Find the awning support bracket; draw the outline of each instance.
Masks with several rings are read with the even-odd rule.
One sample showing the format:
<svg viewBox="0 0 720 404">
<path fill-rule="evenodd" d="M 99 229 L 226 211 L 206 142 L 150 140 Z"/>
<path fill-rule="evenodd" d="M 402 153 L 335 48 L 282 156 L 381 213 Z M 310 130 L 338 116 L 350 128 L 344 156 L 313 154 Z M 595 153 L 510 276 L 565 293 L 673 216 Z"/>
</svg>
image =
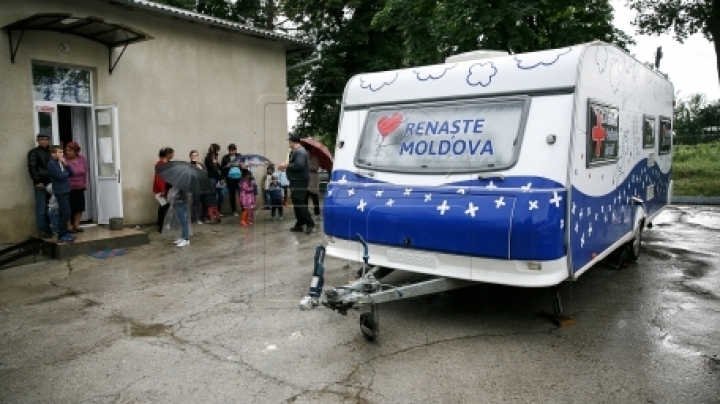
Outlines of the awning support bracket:
<svg viewBox="0 0 720 404">
<path fill-rule="evenodd" d="M 15 63 L 15 58 L 21 42 L 24 34 L 25 30 L 22 30 L 18 39 L 17 43 L 14 47 L 12 41 L 12 30 L 8 30 L 8 35 L 9 45 L 11 56 L 11 63 Z"/>
<path fill-rule="evenodd" d="M 111 76 L 113 72 L 119 61 L 123 55 L 126 49 L 127 49 L 128 43 L 125 43 L 120 53 L 113 63 L 112 59 L 113 47 L 108 47 L 109 65 L 109 73 Z"/>
</svg>

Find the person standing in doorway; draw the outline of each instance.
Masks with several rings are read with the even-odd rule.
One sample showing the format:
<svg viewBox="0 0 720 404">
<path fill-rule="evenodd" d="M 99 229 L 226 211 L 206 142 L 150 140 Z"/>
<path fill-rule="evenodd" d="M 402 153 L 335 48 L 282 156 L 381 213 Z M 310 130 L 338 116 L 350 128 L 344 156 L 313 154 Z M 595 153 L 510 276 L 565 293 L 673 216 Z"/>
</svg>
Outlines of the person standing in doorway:
<svg viewBox="0 0 720 404">
<path fill-rule="evenodd" d="M 75 240 L 68 233 L 67 228 L 67 224 L 70 219 L 70 184 L 69 179 L 73 174 L 72 168 L 68 166 L 64 157 L 63 147 L 58 145 L 50 147 L 51 159 L 48 163 L 47 168 L 48 174 L 52 184 L 52 191 L 57 201 L 59 210 L 58 225 L 57 243 L 61 244 L 71 243 Z"/>
<path fill-rule="evenodd" d="M 87 162 L 84 156 L 80 155 L 81 148 L 78 143 L 73 141 L 68 143 L 65 147 L 65 156 L 66 164 L 72 169 L 73 175 L 69 177 L 70 189 L 70 208 L 71 212 L 70 221 L 68 224 L 68 230 L 71 234 L 84 231 L 80 226 L 81 220 L 86 207 L 85 200 L 85 192 L 87 188 Z"/>
<path fill-rule="evenodd" d="M 319 191 L 320 187 L 319 182 L 319 161 L 316 155 L 311 150 L 308 153 L 309 168 L 310 174 L 308 188 L 306 195 L 305 202 L 309 209 L 309 203 L 312 198 L 314 212 L 314 220 L 320 220 Z"/>
<path fill-rule="evenodd" d="M 159 204 L 157 215 L 157 224 L 159 233 L 162 233 L 165 217 L 169 208 L 170 207 L 166 198 L 167 196 L 167 191 L 171 188 L 171 184 L 167 184 L 155 170 L 153 186 L 153 192 Z M 167 163 L 174 157 L 174 149 L 167 147 L 160 149 L 158 155 L 159 159 L 155 165 L 155 169 L 160 165 Z"/>
<path fill-rule="evenodd" d="M 45 189 L 50 182 L 47 167 L 50 160 L 49 137 L 45 134 L 38 134 L 36 138 L 37 146 L 28 152 L 27 157 L 27 163 L 29 172 L 33 182 L 36 208 L 35 212 L 38 235 L 43 238 L 47 238 L 52 237 L 52 233 L 48 216 L 47 217 L 48 201 L 49 197 Z"/>
<path fill-rule="evenodd" d="M 296 224 L 289 230 L 295 232 L 304 232 L 309 235 L 315 231 L 315 223 L 305 203 L 310 174 L 308 156 L 306 151 L 301 145 L 299 136 L 291 134 L 288 140 L 291 150 L 288 163 L 282 165 L 286 170 L 288 180 L 290 181 L 290 188 L 291 198 L 296 218 Z"/>
</svg>

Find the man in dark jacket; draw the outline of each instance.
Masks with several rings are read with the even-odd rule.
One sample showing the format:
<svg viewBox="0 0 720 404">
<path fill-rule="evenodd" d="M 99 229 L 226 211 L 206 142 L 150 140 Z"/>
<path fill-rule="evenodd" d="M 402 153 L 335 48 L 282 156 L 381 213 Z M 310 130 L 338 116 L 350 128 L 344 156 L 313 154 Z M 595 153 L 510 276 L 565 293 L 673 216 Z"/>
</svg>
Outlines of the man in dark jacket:
<svg viewBox="0 0 720 404">
<path fill-rule="evenodd" d="M 289 156 L 288 163 L 285 165 L 287 177 L 290 182 L 291 199 L 296 217 L 296 223 L 290 230 L 294 232 L 305 232 L 307 235 L 313 233 L 315 229 L 315 223 L 310 213 L 306 204 L 306 194 L 310 175 L 308 154 L 305 149 L 301 146 L 299 136 L 290 134 L 289 140 L 289 145 L 292 150 Z"/>
<path fill-rule="evenodd" d="M 49 196 L 46 190 L 46 186 L 50 181 L 47 169 L 47 165 L 50 160 L 49 143 L 49 137 L 45 134 L 38 134 L 36 139 L 38 146 L 28 152 L 27 157 L 28 170 L 33 182 L 36 207 L 36 223 L 38 231 L 40 237 L 47 238 L 52 237 L 49 218 L 47 214 L 47 204 L 49 200 Z"/>
</svg>

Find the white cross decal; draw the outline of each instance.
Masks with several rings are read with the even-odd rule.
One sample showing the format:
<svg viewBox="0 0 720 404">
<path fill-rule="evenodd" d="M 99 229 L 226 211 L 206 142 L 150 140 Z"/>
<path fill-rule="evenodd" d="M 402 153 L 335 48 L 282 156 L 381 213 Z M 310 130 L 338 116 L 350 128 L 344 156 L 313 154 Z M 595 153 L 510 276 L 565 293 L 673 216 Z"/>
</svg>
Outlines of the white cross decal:
<svg viewBox="0 0 720 404">
<path fill-rule="evenodd" d="M 572 208 L 572 214 L 574 215 L 575 213 L 576 207 L 575 203 L 573 203 Z"/>
<path fill-rule="evenodd" d="M 561 219 L 560 222 L 560 228 L 563 229 L 564 229 L 564 219 Z"/>
<path fill-rule="evenodd" d="M 431 200 L 432 196 L 432 194 L 425 194 L 425 198 L 424 202 L 427 202 Z"/>
<path fill-rule="evenodd" d="M 595 213 L 594 220 L 597 221 L 598 219 L 598 213 Z"/>
<path fill-rule="evenodd" d="M 451 207 L 447 205 L 447 201 L 445 199 L 442 204 L 442 205 L 437 206 L 437 211 L 438 209 L 441 213 L 441 215 L 444 215 L 445 211 L 449 210 L 450 208 Z"/>
<path fill-rule="evenodd" d="M 394 200 L 393 199 L 389 199 L 386 203 L 385 205 L 388 206 L 392 206 L 394 202 Z"/>
<path fill-rule="evenodd" d="M 584 210 L 580 209 L 579 216 L 580 219 L 584 218 L 583 217 L 583 211 Z"/>
<path fill-rule="evenodd" d="M 504 199 L 505 198 L 501 196 L 499 199 L 495 200 L 496 208 L 496 209 L 500 208 L 500 207 L 505 205 Z"/>
<path fill-rule="evenodd" d="M 592 230 L 592 225 L 590 222 L 588 230 L 589 236 L 593 235 L 592 234 L 593 228 Z"/>
<path fill-rule="evenodd" d="M 584 232 L 581 236 L 581 248 L 584 247 L 585 240 L 584 239 Z"/>
<path fill-rule="evenodd" d="M 607 214 L 605 214 L 604 219 L 605 222 L 608 222 L 608 218 Z"/>
<path fill-rule="evenodd" d="M 605 212 L 604 211 L 604 205 L 601 205 L 601 213 Z"/>
<path fill-rule="evenodd" d="M 404 194 L 405 196 L 409 196 L 412 191 L 412 188 L 406 188 Z"/>
<path fill-rule="evenodd" d="M 587 207 L 587 212 L 588 218 L 591 214 L 591 207 Z"/>
<path fill-rule="evenodd" d="M 339 184 L 346 184 L 348 182 L 346 178 L 346 175 L 343 175 L 341 179 L 339 180 L 338 181 Z"/>
<path fill-rule="evenodd" d="M 363 199 L 361 199 L 359 204 L 357 207 L 357 209 L 364 213 L 364 209 L 367 204 Z"/>
<path fill-rule="evenodd" d="M 333 191 L 334 190 L 330 189 L 328 191 L 328 196 L 332 196 Z"/>
<path fill-rule="evenodd" d="M 378 189 L 375 196 L 378 197 L 382 197 L 383 192 L 385 192 L 381 189 Z"/>
<path fill-rule="evenodd" d="M 538 205 L 538 201 L 536 200 L 534 201 L 529 201 L 529 210 L 539 209 Z"/>
<path fill-rule="evenodd" d="M 579 229 L 578 224 L 578 222 L 576 222 L 575 229 L 574 229 L 576 233 L 577 233 Z"/>
<path fill-rule="evenodd" d="M 459 188 L 457 191 L 458 194 L 463 194 L 464 196 L 465 192 L 465 189 L 463 188 Z"/>
<path fill-rule="evenodd" d="M 530 189 L 532 185 L 532 184 L 530 181 L 527 185 L 523 186 L 521 186 L 522 191 L 524 192 L 528 192 Z"/>
<path fill-rule="evenodd" d="M 351 196 L 355 194 L 355 192 L 354 188 L 352 188 L 348 190 L 348 195 Z"/>
<path fill-rule="evenodd" d="M 480 208 L 475 206 L 474 206 L 472 202 L 469 203 L 469 207 L 465 212 L 465 214 L 469 214 L 470 216 L 474 218 L 475 216 L 475 212 Z"/>
<path fill-rule="evenodd" d="M 559 208 L 560 202 L 562 199 L 562 197 L 557 194 L 559 193 L 555 192 L 554 191 L 554 196 L 550 201 L 550 203 L 555 204 L 557 208 Z"/>
<path fill-rule="evenodd" d="M 487 186 L 485 187 L 488 189 L 494 189 L 498 187 L 496 186 L 495 186 L 492 180 L 491 180 Z"/>
</svg>

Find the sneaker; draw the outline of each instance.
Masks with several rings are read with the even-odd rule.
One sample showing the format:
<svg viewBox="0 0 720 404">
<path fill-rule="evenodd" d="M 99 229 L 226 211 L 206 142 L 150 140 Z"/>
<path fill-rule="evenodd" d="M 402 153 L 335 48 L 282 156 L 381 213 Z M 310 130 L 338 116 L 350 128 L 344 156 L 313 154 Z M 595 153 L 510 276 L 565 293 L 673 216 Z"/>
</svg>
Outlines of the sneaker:
<svg viewBox="0 0 720 404">
<path fill-rule="evenodd" d="M 182 241 L 176 244 L 179 247 L 184 247 L 190 245 L 190 240 L 188 240 L 182 239 Z"/>
<path fill-rule="evenodd" d="M 182 238 L 178 238 L 180 239 L 176 239 L 174 242 L 174 244 L 178 244 L 186 240 Z"/>
<path fill-rule="evenodd" d="M 200 225 L 204 224 L 204 222 L 199 220 L 195 223 L 198 225 Z"/>
<path fill-rule="evenodd" d="M 284 220 L 283 219 L 283 216 L 281 216 L 277 219 L 280 221 Z"/>
<path fill-rule="evenodd" d="M 233 212 L 233 216 L 238 217 L 239 216 L 238 212 Z"/>
<path fill-rule="evenodd" d="M 305 230 L 305 234 L 309 234 L 308 235 L 315 232 L 315 226 L 308 226 L 306 232 Z"/>
<path fill-rule="evenodd" d="M 295 226 L 289 229 L 292 232 L 302 232 L 304 231 L 303 227 L 295 227 Z"/>
</svg>

